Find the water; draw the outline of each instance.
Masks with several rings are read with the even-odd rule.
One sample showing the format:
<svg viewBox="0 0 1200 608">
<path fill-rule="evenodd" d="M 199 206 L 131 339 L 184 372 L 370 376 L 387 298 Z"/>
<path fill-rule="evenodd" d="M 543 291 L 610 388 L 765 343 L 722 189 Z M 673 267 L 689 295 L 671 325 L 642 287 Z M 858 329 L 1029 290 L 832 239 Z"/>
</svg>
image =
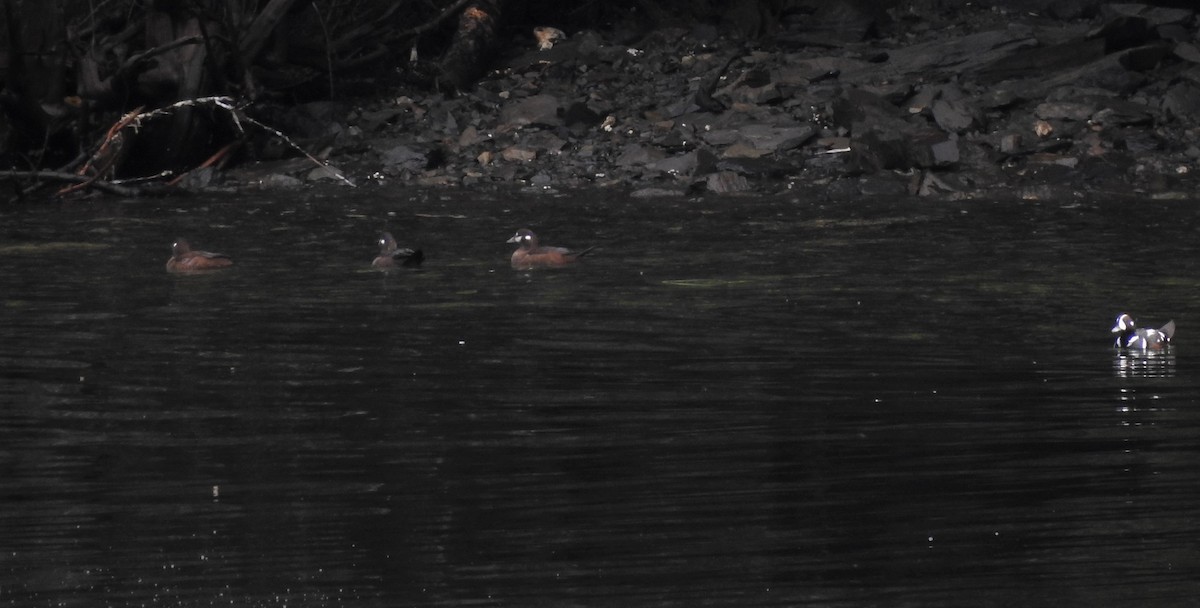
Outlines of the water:
<svg viewBox="0 0 1200 608">
<path fill-rule="evenodd" d="M 625 201 L 613 193 L 467 195 L 366 189 L 257 198 L 147 200 L 0 208 L 0 606 L 828 606 L 1193 605 L 1200 585 L 1200 411 L 1194 350 L 1200 210 L 1186 202 L 822 202 L 789 197 Z M 546 244 L 601 247 L 575 268 L 531 273 L 509 270 L 507 238 L 522 225 L 536 229 Z M 1181 327 L 1171 355 L 1121 357 L 1110 350 L 1109 326 L 1119 311 Z M 235 257 L 231 270 L 195 276 L 171 276 L 162 269 L 175 235 Z M 428 254 L 423 271 L 385 274 L 368 269 L 378 230 Z"/>
</svg>

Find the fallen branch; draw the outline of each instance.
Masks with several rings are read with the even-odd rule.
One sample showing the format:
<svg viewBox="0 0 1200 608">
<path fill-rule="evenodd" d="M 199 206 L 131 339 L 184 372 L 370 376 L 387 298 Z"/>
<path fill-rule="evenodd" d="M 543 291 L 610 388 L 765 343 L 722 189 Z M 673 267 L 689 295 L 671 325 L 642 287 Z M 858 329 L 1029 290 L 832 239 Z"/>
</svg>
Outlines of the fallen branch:
<svg viewBox="0 0 1200 608">
<path fill-rule="evenodd" d="M 93 182 L 114 174 L 128 154 L 131 144 L 131 136 L 124 135 L 124 129 L 132 123 L 142 108 L 138 108 L 122 116 L 114 125 L 109 128 L 97 149 L 88 160 L 78 171 L 78 175 L 90 178 L 84 181 L 64 188 L 57 192 L 57 196 L 64 196 L 74 191 L 84 189 Z"/>
<path fill-rule="evenodd" d="M 330 171 L 335 178 L 352 187 L 356 186 L 342 171 L 333 166 L 314 157 L 280 131 L 249 117 L 232 107 L 226 107 L 231 113 L 239 132 L 243 132 L 240 121 L 246 122 L 270 133 L 307 158 L 319 167 Z"/>
<path fill-rule="evenodd" d="M 212 96 L 180 101 L 165 107 L 147 112 L 141 113 L 134 117 L 130 125 L 133 129 L 139 128 L 144 121 L 169 115 L 174 110 L 178 108 L 209 104 L 228 111 L 236 129 L 240 134 L 246 134 L 242 123 L 247 123 L 273 135 L 320 167 L 329 170 L 337 179 L 352 187 L 356 185 L 338 169 L 316 158 L 301 147 L 280 131 L 246 115 L 236 105 L 234 99 L 226 96 Z"/>
<path fill-rule="evenodd" d="M 81 184 L 109 193 L 129 197 L 136 197 L 145 194 L 144 190 L 137 188 L 132 188 L 107 181 L 97 179 L 93 176 L 88 176 L 71 173 L 52 171 L 26 171 L 6 170 L 0 172 L 0 179 L 14 180 L 19 179 L 28 179 L 36 181 L 50 181 L 66 183 Z"/>
<path fill-rule="evenodd" d="M 127 151 L 125 131 L 131 129 L 136 132 L 148 121 L 172 115 L 176 109 L 208 105 L 227 110 L 237 132 L 244 137 L 246 133 L 243 124 L 250 124 L 276 137 L 311 161 L 317 166 L 330 172 L 335 178 L 352 187 L 356 186 L 342 171 L 316 158 L 280 131 L 244 114 L 232 98 L 224 96 L 211 96 L 180 101 L 158 109 L 142 112 L 140 108 L 126 114 L 108 130 L 92 159 L 76 174 L 53 172 L 11 172 L 0 173 L 0 177 L 22 177 L 45 176 L 72 183 L 58 192 L 60 196 L 91 187 L 125 196 L 137 196 L 143 191 L 127 188 L 101 178 L 114 172 L 123 157 L 122 150 Z M 227 145 L 196 168 L 204 168 L 226 160 L 238 142 Z M 170 174 L 159 174 L 145 179 L 150 180 L 166 178 Z M 182 179 L 182 175 L 166 183 L 174 186 Z"/>
</svg>

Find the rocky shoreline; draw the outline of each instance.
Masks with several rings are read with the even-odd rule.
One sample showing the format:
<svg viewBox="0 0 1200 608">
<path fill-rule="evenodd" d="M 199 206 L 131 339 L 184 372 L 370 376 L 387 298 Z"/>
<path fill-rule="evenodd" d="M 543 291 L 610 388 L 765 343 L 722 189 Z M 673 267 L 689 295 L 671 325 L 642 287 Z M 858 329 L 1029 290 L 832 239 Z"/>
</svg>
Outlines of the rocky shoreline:
<svg viewBox="0 0 1200 608">
<path fill-rule="evenodd" d="M 816 19 L 800 19 L 784 31 L 747 42 L 707 25 L 657 29 L 644 36 L 621 30 L 573 32 L 546 51 L 536 49 L 531 35 L 528 53 L 504 59 L 470 91 L 456 95 L 400 90 L 390 99 L 356 103 L 318 102 L 263 113 L 263 118 L 360 184 L 400 182 L 427 187 L 621 188 L 636 196 L 759 193 L 819 189 L 825 196 L 908 195 L 947 198 L 1010 197 L 1040 199 L 1096 194 L 1194 198 L 1200 167 L 1200 19 L 1195 10 L 1135 4 L 1104 4 L 1065 17 L 981 7 L 947 16 L 893 12 L 891 26 L 879 36 L 815 28 Z M 219 187 L 292 187 L 332 179 L 331 172 L 304 159 L 250 162 L 207 184 Z"/>
</svg>

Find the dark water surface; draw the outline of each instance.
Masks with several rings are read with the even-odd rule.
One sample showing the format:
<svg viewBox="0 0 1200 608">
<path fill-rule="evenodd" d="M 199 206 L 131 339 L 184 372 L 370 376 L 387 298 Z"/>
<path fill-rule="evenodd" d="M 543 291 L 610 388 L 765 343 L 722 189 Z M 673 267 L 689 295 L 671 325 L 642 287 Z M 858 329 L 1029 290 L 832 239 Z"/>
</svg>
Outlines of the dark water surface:
<svg viewBox="0 0 1200 608">
<path fill-rule="evenodd" d="M 0 606 L 830 606 L 1195 605 L 1200 592 L 1200 369 L 1200 209 L 1191 202 L 984 202 L 870 201 L 836 204 L 789 199 L 604 200 L 615 194 L 515 194 L 503 199 L 365 189 L 279 198 L 179 199 L 1 208 L 0 217 Z M 526 225 L 551 244 L 602 247 L 576 268 L 518 273 L 508 268 L 508 235 Z M 1109 347 L 1108 328 L 1119 311 L 1181 327 L 1173 354 L 1151 358 L 1119 357 Z M 237 259 L 233 270 L 172 277 L 162 269 L 176 234 Z M 424 271 L 384 274 L 368 270 L 377 230 L 428 253 Z"/>
</svg>

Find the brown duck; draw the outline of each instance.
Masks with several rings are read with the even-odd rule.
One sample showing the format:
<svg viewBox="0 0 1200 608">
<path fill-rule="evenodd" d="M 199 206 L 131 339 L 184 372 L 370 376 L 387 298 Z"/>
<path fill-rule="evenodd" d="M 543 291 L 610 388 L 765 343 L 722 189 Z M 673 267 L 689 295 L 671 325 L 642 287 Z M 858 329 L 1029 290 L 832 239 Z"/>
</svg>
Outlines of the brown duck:
<svg viewBox="0 0 1200 608">
<path fill-rule="evenodd" d="M 520 229 L 506 242 L 520 245 L 513 253 L 511 257 L 511 264 L 514 269 L 523 270 L 538 268 L 561 267 L 574 263 L 580 257 L 590 252 L 592 248 L 579 251 L 573 251 L 567 248 L 539 245 L 538 236 L 528 229 Z"/>
<path fill-rule="evenodd" d="M 177 238 L 172 246 L 172 255 L 166 263 L 166 270 L 173 272 L 186 272 L 217 269 L 231 266 L 233 262 L 231 258 L 223 254 L 197 250 L 192 250 L 188 242 L 182 238 Z"/>
</svg>

